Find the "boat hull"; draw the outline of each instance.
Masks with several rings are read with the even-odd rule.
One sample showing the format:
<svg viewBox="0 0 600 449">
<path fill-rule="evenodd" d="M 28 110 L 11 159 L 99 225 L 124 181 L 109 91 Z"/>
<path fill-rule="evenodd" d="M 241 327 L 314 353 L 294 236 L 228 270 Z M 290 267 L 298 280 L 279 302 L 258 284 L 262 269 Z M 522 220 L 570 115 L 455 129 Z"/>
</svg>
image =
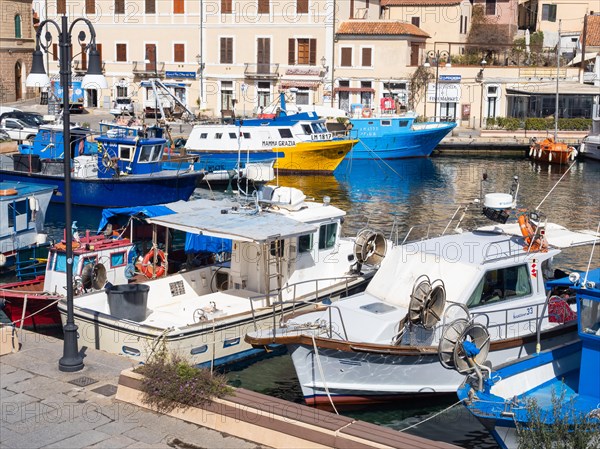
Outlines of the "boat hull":
<svg viewBox="0 0 600 449">
<path fill-rule="evenodd" d="M 593 160 L 600 161 L 600 135 L 590 135 L 583 140 L 580 150 L 579 154 L 584 158 Z"/>
<path fill-rule="evenodd" d="M 288 345 L 306 403 L 310 405 L 328 407 L 331 399 L 336 405 L 357 405 L 371 403 L 388 402 L 395 398 L 429 394 L 444 394 L 455 393 L 465 377 L 454 370 L 445 369 L 440 363 L 437 352 L 434 347 L 430 351 L 418 350 L 402 355 L 386 353 L 385 349 L 378 351 L 350 343 L 338 349 L 325 347 L 318 342 L 318 357 L 315 353 L 313 344 Z M 535 352 L 535 340 L 530 338 L 528 343 L 522 345 L 520 338 L 511 345 L 503 344 L 490 352 L 488 359 L 495 365 L 518 359 Z M 543 342 L 544 348 L 557 346 L 576 339 L 576 325 L 565 327 L 565 333 L 545 332 Z"/>
<path fill-rule="evenodd" d="M 119 178 L 105 179 L 71 179 L 71 202 L 75 205 L 102 207 L 121 207 L 149 205 L 159 202 L 174 202 L 180 200 L 188 200 L 196 187 L 196 180 L 204 175 L 198 172 L 191 172 L 174 175 L 160 174 L 123 176 Z M 22 182 L 33 182 L 40 184 L 57 186 L 57 192 L 52 196 L 51 201 L 57 203 L 64 203 L 64 178 L 60 176 L 47 175 L 36 173 L 24 173 L 6 170 L 0 170 L 0 175 L 4 180 Z"/>
<path fill-rule="evenodd" d="M 0 301 L 4 302 L 4 311 L 9 319 L 18 327 L 32 328 L 37 329 L 42 328 L 57 327 L 61 325 L 60 317 L 57 307 L 53 302 L 58 300 L 61 296 L 46 294 L 43 293 L 44 281 L 44 276 L 38 276 L 36 279 L 8 284 L 3 285 L 0 291 Z M 22 318 L 26 319 L 21 323 Z"/>
<path fill-rule="evenodd" d="M 529 156 L 532 160 L 537 161 L 561 165 L 569 164 L 573 160 L 575 159 L 577 152 L 573 147 L 561 142 L 556 142 L 552 139 L 545 139 L 541 142 L 537 142 L 531 145 L 529 152 Z"/>
<path fill-rule="evenodd" d="M 392 120 L 392 126 L 386 127 L 380 124 L 383 119 L 359 119 L 351 121 L 354 127 L 351 132 L 351 137 L 360 139 L 347 158 L 356 159 L 394 159 L 424 157 L 428 157 L 444 137 L 456 127 L 456 123 L 437 123 L 419 124 L 402 128 L 394 126 L 397 119 Z"/>
</svg>

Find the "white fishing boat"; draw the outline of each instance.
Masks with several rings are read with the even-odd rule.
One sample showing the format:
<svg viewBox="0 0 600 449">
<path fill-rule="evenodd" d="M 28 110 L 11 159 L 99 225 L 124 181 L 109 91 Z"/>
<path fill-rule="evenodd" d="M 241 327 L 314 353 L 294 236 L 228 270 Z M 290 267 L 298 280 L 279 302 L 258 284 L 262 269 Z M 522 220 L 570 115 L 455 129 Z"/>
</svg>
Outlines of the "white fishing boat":
<svg viewBox="0 0 600 449">
<path fill-rule="evenodd" d="M 578 153 L 584 158 L 600 161 L 600 96 L 596 96 L 594 99 L 594 103 L 592 113 L 592 128 L 589 134 L 583 139 Z"/>
<path fill-rule="evenodd" d="M 313 405 L 352 404 L 387 401 L 401 396 L 455 392 L 464 377 L 456 372 L 443 369 L 438 358 L 452 357 L 453 342 L 459 334 L 472 332 L 465 317 L 469 313 L 476 316 L 476 322 L 485 324 L 490 333 L 489 360 L 495 364 L 522 357 L 536 350 L 536 330 L 540 328 L 540 343 L 545 349 L 566 342 L 576 337 L 573 304 L 555 304 L 545 312 L 546 297 L 545 280 L 551 273 L 551 261 L 563 248 L 590 243 L 599 237 L 597 233 L 573 232 L 561 226 L 539 221 L 533 226 L 535 215 L 518 212 L 519 223 L 504 224 L 509 216 L 507 212 L 515 208 L 518 186 L 513 186 L 512 194 L 494 193 L 485 196 L 483 213 L 499 223 L 467 232 L 461 231 L 461 222 L 448 224 L 441 235 L 411 242 L 405 241 L 389 250 L 378 271 L 365 291 L 328 305 L 288 317 L 275 329 L 252 331 L 245 340 L 253 345 L 287 344 L 306 402 Z M 456 216 L 465 217 L 458 208 Z M 447 233 L 453 227 L 457 232 Z"/>
<path fill-rule="evenodd" d="M 146 254 L 145 263 L 160 260 L 163 265 L 141 266 L 146 276 L 157 277 L 141 285 L 110 286 L 107 292 L 80 296 L 74 299 L 74 317 L 79 329 L 80 344 L 131 357 L 142 362 L 162 343 L 170 350 L 201 366 L 214 366 L 236 361 L 262 352 L 244 342 L 243 336 L 251 330 L 271 327 L 280 319 L 278 315 L 299 308 L 290 301 L 295 300 L 305 304 L 321 300 L 332 300 L 364 288 L 385 254 L 386 240 L 380 233 L 363 231 L 357 239 L 342 237 L 341 226 L 346 212 L 331 205 L 327 196 L 323 203 L 308 201 L 303 193 L 295 188 L 264 186 L 248 205 L 228 200 L 217 201 L 201 200 L 188 202 L 188 211 L 146 218 L 146 222 L 157 228 L 153 232 L 155 245 L 158 227 L 187 232 L 187 239 L 212 237 L 222 239 L 230 245 L 216 257 L 220 262 L 162 277 L 166 270 L 164 264 L 168 257 L 154 245 L 151 255 Z M 61 301 L 58 306 L 64 322 L 66 312 L 66 301 Z M 273 305 L 283 300 L 291 302 L 278 308 L 278 314 L 274 312 Z"/>
</svg>

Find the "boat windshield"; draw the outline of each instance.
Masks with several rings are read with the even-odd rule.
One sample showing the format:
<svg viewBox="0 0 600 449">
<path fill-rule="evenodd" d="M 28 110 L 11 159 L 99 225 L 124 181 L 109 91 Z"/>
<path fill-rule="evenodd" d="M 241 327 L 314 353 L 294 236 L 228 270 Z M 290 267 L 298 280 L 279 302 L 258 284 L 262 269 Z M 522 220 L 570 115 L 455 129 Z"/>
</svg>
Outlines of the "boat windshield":
<svg viewBox="0 0 600 449">
<path fill-rule="evenodd" d="M 144 163 L 155 162 L 159 160 L 161 156 L 162 152 L 162 145 L 158 144 L 153 145 L 142 145 L 140 150 L 140 154 L 137 162 Z"/>
</svg>

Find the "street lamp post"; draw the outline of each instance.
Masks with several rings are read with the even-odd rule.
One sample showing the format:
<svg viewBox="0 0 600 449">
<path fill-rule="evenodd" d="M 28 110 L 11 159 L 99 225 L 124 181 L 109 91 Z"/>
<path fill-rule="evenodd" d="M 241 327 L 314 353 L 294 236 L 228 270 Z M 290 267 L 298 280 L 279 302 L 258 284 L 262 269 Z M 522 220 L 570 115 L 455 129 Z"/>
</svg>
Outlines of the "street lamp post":
<svg viewBox="0 0 600 449">
<path fill-rule="evenodd" d="M 439 62 L 441 58 L 446 58 L 446 67 L 451 67 L 450 58 L 450 53 L 445 50 L 432 50 L 427 53 L 427 59 L 424 65 L 426 67 L 430 67 L 430 63 L 429 60 L 434 60 L 436 65 L 435 78 L 435 87 L 434 110 L 434 122 L 437 122 L 437 115 L 438 93 L 439 69 Z"/>
<path fill-rule="evenodd" d="M 59 362 L 59 370 L 66 372 L 80 371 L 84 367 L 83 358 L 78 349 L 77 336 L 77 327 L 74 321 L 73 294 L 73 247 L 72 242 L 71 167 L 70 122 L 69 99 L 69 86 L 71 82 L 72 46 L 72 36 L 73 28 L 77 23 L 82 22 L 87 26 L 90 32 L 90 43 L 86 45 L 84 51 L 89 48 L 89 61 L 88 70 L 82 81 L 82 88 L 108 88 L 107 83 L 102 73 L 100 56 L 96 46 L 96 36 L 93 24 L 86 18 L 76 18 L 69 26 L 67 17 L 63 14 L 59 25 L 56 21 L 49 19 L 44 20 L 38 27 L 36 35 L 36 48 L 33 54 L 32 69 L 26 80 L 27 87 L 46 87 L 50 85 L 50 80 L 45 70 L 44 66 L 42 49 L 49 54 L 52 43 L 52 36 L 48 28 L 44 34 L 45 43 L 41 41 L 41 34 L 43 29 L 52 25 L 58 30 L 60 81 L 63 92 L 62 105 L 63 114 L 62 118 L 63 122 L 64 201 L 65 215 L 66 274 L 67 318 L 63 330 L 64 334 L 63 355 Z M 86 39 L 85 31 L 80 31 L 77 38 L 82 45 Z"/>
<path fill-rule="evenodd" d="M 482 117 L 483 113 L 484 85 L 483 80 L 484 72 L 487 62 L 485 59 L 482 59 L 480 63 L 481 68 L 478 73 L 475 80 L 481 84 L 480 108 L 480 112 L 479 129 L 481 130 L 483 122 Z"/>
</svg>

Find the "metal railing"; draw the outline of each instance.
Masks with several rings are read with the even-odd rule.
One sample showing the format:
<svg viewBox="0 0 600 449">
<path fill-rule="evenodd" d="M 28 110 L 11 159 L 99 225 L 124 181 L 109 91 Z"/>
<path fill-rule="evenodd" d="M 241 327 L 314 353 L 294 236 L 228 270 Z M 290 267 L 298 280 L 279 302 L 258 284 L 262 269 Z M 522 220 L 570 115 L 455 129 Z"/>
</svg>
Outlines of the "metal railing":
<svg viewBox="0 0 600 449">
<path fill-rule="evenodd" d="M 149 77 L 156 76 L 164 76 L 165 72 L 165 62 L 157 62 L 156 65 L 142 61 L 134 61 L 132 71 L 134 75 Z"/>
<path fill-rule="evenodd" d="M 279 64 L 277 63 L 273 64 L 269 63 L 245 63 L 244 75 L 249 78 L 266 79 L 278 78 L 279 74 Z"/>
</svg>

